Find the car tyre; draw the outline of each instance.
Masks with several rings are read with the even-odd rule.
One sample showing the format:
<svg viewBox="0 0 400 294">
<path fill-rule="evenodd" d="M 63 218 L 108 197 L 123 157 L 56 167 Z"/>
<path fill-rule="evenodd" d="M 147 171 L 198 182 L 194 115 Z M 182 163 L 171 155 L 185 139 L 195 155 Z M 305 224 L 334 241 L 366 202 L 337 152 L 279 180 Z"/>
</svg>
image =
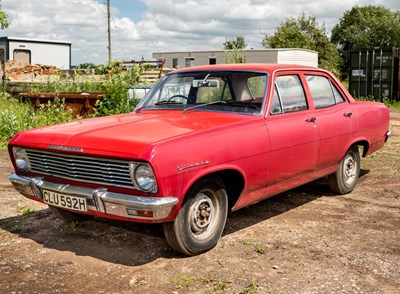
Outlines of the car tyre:
<svg viewBox="0 0 400 294">
<path fill-rule="evenodd" d="M 215 247 L 224 229 L 227 217 L 228 205 L 228 199 L 223 182 L 218 178 L 213 178 L 209 177 L 200 180 L 190 189 L 180 210 L 176 218 L 173 222 L 164 223 L 164 234 L 170 246 L 176 251 L 189 256 L 197 255 L 205 252 Z"/>
<path fill-rule="evenodd" d="M 334 193 L 341 194 L 347 194 L 353 190 L 359 178 L 360 172 L 360 154 L 357 146 L 352 146 L 346 153 L 341 161 L 337 170 L 335 173 L 329 176 L 328 181 L 330 188 Z"/>
<path fill-rule="evenodd" d="M 77 222 L 82 222 L 87 221 L 93 218 L 95 216 L 78 213 L 72 212 L 61 208 L 55 207 L 57 206 L 48 205 L 49 208 L 53 215 L 59 219 L 62 220 L 66 223 Z"/>
</svg>

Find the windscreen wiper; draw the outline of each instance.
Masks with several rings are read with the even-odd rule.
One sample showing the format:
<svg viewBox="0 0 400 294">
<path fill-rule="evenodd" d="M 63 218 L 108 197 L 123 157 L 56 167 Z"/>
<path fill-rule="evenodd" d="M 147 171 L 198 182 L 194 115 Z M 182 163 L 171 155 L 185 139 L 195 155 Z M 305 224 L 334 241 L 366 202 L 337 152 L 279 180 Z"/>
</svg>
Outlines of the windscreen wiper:
<svg viewBox="0 0 400 294">
<path fill-rule="evenodd" d="M 198 104 L 184 109 L 184 112 L 188 112 L 189 110 L 202 107 L 210 105 L 219 104 L 225 104 L 226 106 L 227 102 L 222 100 L 217 100 L 219 101 L 214 101 L 202 104 Z"/>
<path fill-rule="evenodd" d="M 161 105 L 176 104 L 183 104 L 182 102 L 174 100 L 162 100 L 160 101 L 155 103 L 154 105 Z"/>
</svg>

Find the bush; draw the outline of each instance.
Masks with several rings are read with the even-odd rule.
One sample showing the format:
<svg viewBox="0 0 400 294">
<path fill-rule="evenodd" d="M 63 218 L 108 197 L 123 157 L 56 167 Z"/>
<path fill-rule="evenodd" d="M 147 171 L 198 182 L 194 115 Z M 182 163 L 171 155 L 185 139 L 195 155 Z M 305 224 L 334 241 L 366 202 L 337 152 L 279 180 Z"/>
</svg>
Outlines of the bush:
<svg viewBox="0 0 400 294">
<path fill-rule="evenodd" d="M 134 85 L 139 78 L 141 69 L 138 65 L 128 67 L 119 62 L 114 62 L 109 66 L 99 66 L 94 69 L 98 75 L 82 76 L 77 75 L 74 79 L 58 77 L 54 79 L 50 79 L 43 83 L 34 84 L 30 89 L 32 93 L 45 92 L 53 92 L 57 93 L 66 92 L 73 92 L 77 93 L 86 92 L 99 92 L 105 94 L 104 98 L 97 101 L 94 111 L 94 116 L 105 116 L 115 114 L 125 113 L 133 110 L 136 105 L 134 102 L 127 102 L 127 92 L 130 86 Z"/>
<path fill-rule="evenodd" d="M 66 108 L 64 102 L 56 98 L 52 104 L 43 105 L 38 109 L 35 110 L 33 106 L 29 103 L 24 103 L 10 97 L 8 94 L 2 93 L 0 96 L 0 147 L 6 146 L 9 140 L 17 133 L 24 130 L 58 123 L 71 121 L 73 119 L 71 110 Z"/>
<path fill-rule="evenodd" d="M 139 69 L 136 65 L 135 67 L 130 67 L 116 73 L 111 71 L 107 78 L 103 81 L 102 86 L 102 92 L 105 93 L 105 97 L 102 99 L 97 101 L 95 107 L 95 116 L 104 116 L 116 114 L 125 113 L 133 110 L 134 104 L 129 104 L 127 100 L 127 92 L 130 86 L 134 84 L 137 79 L 139 75 Z"/>
</svg>

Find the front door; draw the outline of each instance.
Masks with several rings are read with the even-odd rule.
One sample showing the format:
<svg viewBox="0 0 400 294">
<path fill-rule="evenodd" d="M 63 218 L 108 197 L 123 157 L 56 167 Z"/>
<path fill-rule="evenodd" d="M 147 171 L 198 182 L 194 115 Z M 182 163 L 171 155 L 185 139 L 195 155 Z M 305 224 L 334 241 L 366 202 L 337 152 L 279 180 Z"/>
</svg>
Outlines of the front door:
<svg viewBox="0 0 400 294">
<path fill-rule="evenodd" d="M 266 120 L 268 130 L 270 138 L 270 143 L 271 157 L 268 184 L 269 189 L 275 184 L 284 185 L 286 181 L 292 180 L 298 177 L 311 173 L 315 170 L 318 158 L 319 144 L 315 122 L 314 111 L 310 110 L 300 78 L 297 74 L 290 74 L 286 73 L 275 77 L 274 94 L 271 101 L 270 112 Z"/>
</svg>

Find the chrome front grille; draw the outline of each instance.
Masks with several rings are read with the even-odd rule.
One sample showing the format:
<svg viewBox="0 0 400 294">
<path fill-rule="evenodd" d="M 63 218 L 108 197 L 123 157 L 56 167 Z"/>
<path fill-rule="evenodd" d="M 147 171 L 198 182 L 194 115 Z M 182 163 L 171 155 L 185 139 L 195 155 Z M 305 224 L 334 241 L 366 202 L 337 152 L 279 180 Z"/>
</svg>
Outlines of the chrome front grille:
<svg viewBox="0 0 400 294">
<path fill-rule="evenodd" d="M 35 173 L 42 175 L 48 175 L 65 179 L 101 184 L 117 186 L 121 187 L 134 188 L 129 172 L 129 161 L 103 158 L 81 156 L 44 151 L 32 149 L 24 149 L 29 159 L 30 165 L 30 170 Z"/>
</svg>

